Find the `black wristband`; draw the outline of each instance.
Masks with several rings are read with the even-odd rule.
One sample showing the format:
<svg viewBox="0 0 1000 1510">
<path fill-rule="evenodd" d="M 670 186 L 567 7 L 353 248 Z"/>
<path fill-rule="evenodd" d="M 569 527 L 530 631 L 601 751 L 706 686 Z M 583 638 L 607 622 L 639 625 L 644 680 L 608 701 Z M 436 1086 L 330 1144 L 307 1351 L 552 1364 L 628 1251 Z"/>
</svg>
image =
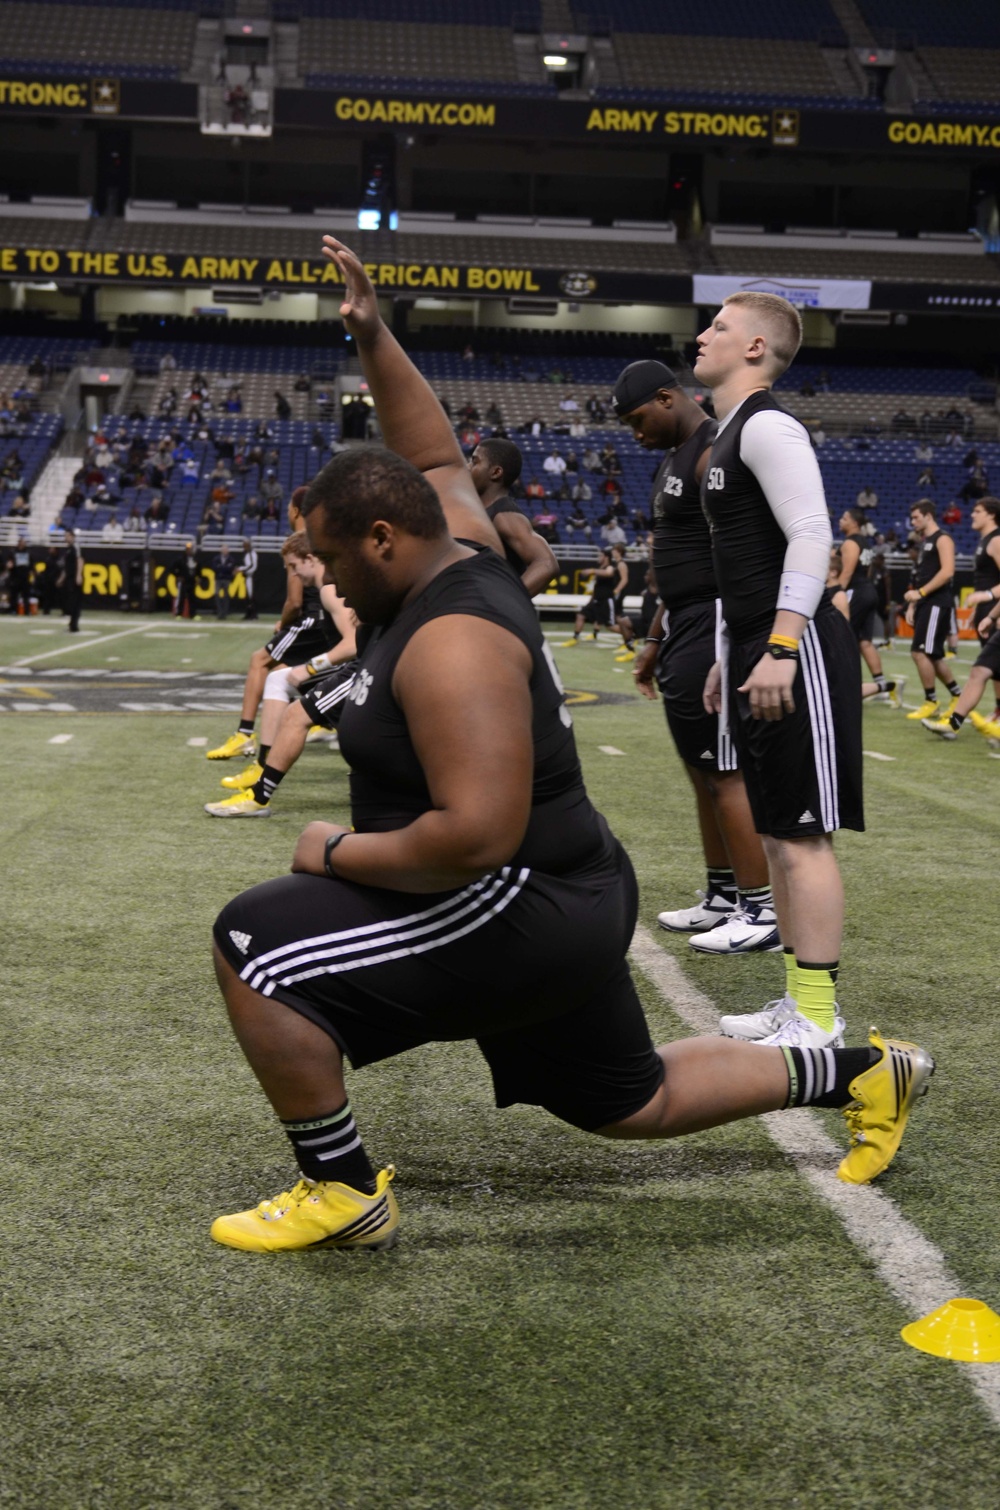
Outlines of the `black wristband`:
<svg viewBox="0 0 1000 1510">
<path fill-rule="evenodd" d="M 340 879 L 331 867 L 330 860 L 332 852 L 351 830 L 345 830 L 346 831 L 330 836 L 325 844 L 324 851 L 324 869 L 327 875 L 335 879 Z"/>
<path fill-rule="evenodd" d="M 788 647 L 776 644 L 769 643 L 766 648 L 768 654 L 775 660 L 786 660 L 799 661 L 799 652 Z"/>
</svg>

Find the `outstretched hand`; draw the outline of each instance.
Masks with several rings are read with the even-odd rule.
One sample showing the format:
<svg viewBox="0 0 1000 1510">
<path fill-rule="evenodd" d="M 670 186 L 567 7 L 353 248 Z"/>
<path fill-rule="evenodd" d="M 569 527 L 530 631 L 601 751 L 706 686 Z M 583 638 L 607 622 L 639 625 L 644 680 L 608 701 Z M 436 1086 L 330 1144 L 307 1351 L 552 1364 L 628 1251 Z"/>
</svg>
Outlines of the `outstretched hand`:
<svg viewBox="0 0 1000 1510">
<path fill-rule="evenodd" d="M 331 235 L 323 235 L 323 254 L 339 268 L 345 283 L 345 295 L 340 307 L 340 315 L 349 334 L 359 341 L 372 340 L 377 332 L 381 323 L 375 289 L 356 254 Z"/>
</svg>

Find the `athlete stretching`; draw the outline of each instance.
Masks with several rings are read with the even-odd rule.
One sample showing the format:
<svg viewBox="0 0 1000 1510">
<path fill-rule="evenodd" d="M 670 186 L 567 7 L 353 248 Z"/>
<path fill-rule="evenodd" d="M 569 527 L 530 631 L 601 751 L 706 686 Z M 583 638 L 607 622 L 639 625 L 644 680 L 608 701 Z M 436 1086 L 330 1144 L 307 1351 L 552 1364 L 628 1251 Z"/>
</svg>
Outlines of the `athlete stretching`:
<svg viewBox="0 0 1000 1510">
<path fill-rule="evenodd" d="M 914 629 L 911 653 L 924 690 L 925 703 L 905 716 L 912 722 L 940 716 L 935 687 L 936 677 L 943 683 L 951 699 L 944 715 L 946 719 L 955 710 L 961 690 L 948 666 L 945 656 L 954 612 L 953 584 L 955 552 L 953 539 L 938 527 L 934 501 L 923 499 L 912 505 L 909 524 L 918 538 L 919 554 L 914 568 L 912 584 L 904 595 L 907 606 L 905 620 Z"/>
<path fill-rule="evenodd" d="M 542 592 L 558 571 L 558 563 L 548 543 L 531 528 L 530 522 L 508 495 L 521 474 L 523 458 L 519 448 L 507 439 L 496 437 L 480 442 L 470 455 L 469 468 L 474 487 L 500 539 L 507 562 L 520 578 L 530 597 Z"/>
<path fill-rule="evenodd" d="M 705 710 L 702 694 L 707 676 L 716 658 L 719 611 L 709 526 L 701 505 L 700 485 L 716 426 L 684 392 L 673 372 L 661 363 L 649 360 L 631 364 L 620 374 L 612 398 L 613 409 L 644 449 L 667 451 L 652 484 L 652 562 L 661 603 L 632 672 L 640 692 L 652 701 L 661 690 L 668 727 L 694 790 L 707 876 L 703 899 L 693 908 L 659 913 L 658 922 L 666 931 L 690 933 L 692 947 L 702 953 L 733 954 L 780 947 L 765 856 L 755 828 L 733 745 L 717 714 Z"/>
<path fill-rule="evenodd" d="M 850 1183 L 866 1182 L 887 1165 L 898 1145 L 910 1107 L 934 1068 L 917 1046 L 886 1043 L 873 1030 L 871 1047 L 838 1051 L 758 1046 L 698 1036 L 654 1050 L 625 959 L 636 915 L 636 888 L 628 858 L 586 796 L 567 710 L 531 603 L 502 559 L 447 419 L 426 383 L 380 320 L 376 296 L 360 262 L 331 237 L 324 240 L 348 287 L 341 312 L 357 346 L 389 450 L 361 448 L 336 456 L 315 479 L 304 505 L 310 542 L 367 630 L 340 737 L 351 775 L 353 829 L 317 822 L 302 831 L 290 874 L 251 889 L 224 907 L 215 926 L 217 971 L 236 1036 L 291 1141 L 302 1176 L 287 1192 L 213 1223 L 212 1237 L 233 1247 L 263 1252 L 324 1246 L 383 1248 L 394 1243 L 399 1219 L 388 1166 L 375 1173 L 351 1113 L 342 1073 L 345 1054 L 356 1068 L 435 1040 L 475 1039 L 492 1072 L 498 1104 L 537 1103 L 576 1127 L 612 1138 L 665 1138 L 802 1102 L 850 1108 L 853 1142 L 838 1171 Z"/>
<path fill-rule="evenodd" d="M 764 839 L 787 972 L 785 997 L 756 1013 L 723 1018 L 722 1031 L 750 1039 L 820 1048 L 842 1042 L 835 992 L 843 925 L 843 887 L 830 836 L 840 827 L 862 829 L 861 708 L 854 639 L 843 617 L 833 608 L 825 588 L 832 538 L 820 471 L 806 430 L 773 399 L 770 387 L 792 362 L 802 338 L 799 314 L 787 300 L 768 294 L 740 293 L 728 298 L 699 341 L 695 376 L 712 388 L 719 425 L 702 485 L 729 644 L 706 685 L 706 706 L 721 712 L 726 678 L 734 733 L 756 826 Z"/>
<path fill-rule="evenodd" d="M 974 625 L 984 643 L 982 651 L 973 666 L 966 684 L 953 708 L 941 719 L 924 718 L 923 727 L 946 739 L 955 739 L 967 717 L 979 732 L 989 737 L 1000 737 L 1000 639 L 994 631 L 1000 590 L 1000 499 L 985 497 L 976 501 L 971 513 L 971 523 L 981 538 L 974 557 L 973 591 L 966 603 L 974 609 Z M 992 721 L 975 712 L 990 678 L 994 683 L 995 710 Z"/>
<path fill-rule="evenodd" d="M 841 517 L 840 526 L 844 539 L 841 548 L 841 567 L 836 584 L 845 591 L 849 607 L 851 627 L 856 637 L 860 653 L 879 693 L 888 693 L 893 706 L 900 707 L 896 681 L 885 677 L 880 656 L 874 644 L 874 624 L 878 608 L 878 595 L 868 573 L 874 555 L 863 533 L 865 514 L 861 508 L 847 508 Z"/>
</svg>

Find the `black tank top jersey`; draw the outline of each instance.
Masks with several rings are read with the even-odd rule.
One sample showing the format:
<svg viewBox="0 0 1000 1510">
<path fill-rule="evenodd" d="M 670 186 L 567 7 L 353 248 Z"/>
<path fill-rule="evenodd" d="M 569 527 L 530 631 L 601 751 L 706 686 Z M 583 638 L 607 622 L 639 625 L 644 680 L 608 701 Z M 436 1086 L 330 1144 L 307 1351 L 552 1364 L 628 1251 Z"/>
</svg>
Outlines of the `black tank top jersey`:
<svg viewBox="0 0 1000 1510">
<path fill-rule="evenodd" d="M 744 425 L 754 414 L 769 410 L 784 412 L 769 391 L 760 391 L 745 400 L 731 421 L 717 434 L 702 482 L 702 501 L 711 526 L 714 567 L 724 616 L 735 641 L 745 642 L 770 630 L 778 604 L 780 583 L 787 543 L 754 473 L 740 460 L 740 439 Z"/>
<path fill-rule="evenodd" d="M 552 657 L 528 597 L 496 553 L 480 546 L 474 556 L 446 568 L 388 624 L 367 631 L 361 636 L 360 665 L 339 728 L 341 750 L 350 767 L 352 822 L 359 831 L 391 831 L 405 826 L 433 807 L 424 773 L 411 742 L 403 713 L 391 691 L 397 661 L 412 636 L 427 622 L 446 615 L 468 615 L 497 624 L 520 640 L 530 652 L 534 759 L 532 809 L 525 838 L 510 864 L 527 866 L 551 875 L 566 875 L 608 862 L 612 843 L 607 826 L 591 804 L 585 790 L 569 714 Z"/>
<path fill-rule="evenodd" d="M 853 590 L 862 584 L 870 582 L 870 575 L 869 571 L 874 553 L 872 547 L 866 543 L 866 536 L 853 535 L 846 538 L 855 542 L 859 549 L 857 563 L 847 586 L 848 590 Z"/>
<path fill-rule="evenodd" d="M 506 513 L 516 514 L 523 518 L 528 518 L 513 502 L 507 495 L 499 498 L 486 507 L 485 511 L 490 520 L 494 520 L 497 514 Z M 520 578 L 524 570 L 526 564 L 509 545 L 506 540 L 501 537 L 501 542 L 507 563 Z"/>
<path fill-rule="evenodd" d="M 303 590 L 303 595 L 298 622 L 309 635 L 325 641 L 329 649 L 335 648 L 342 638 L 332 617 L 323 606 L 319 588 L 307 584 Z"/>
<path fill-rule="evenodd" d="M 988 552 L 989 545 L 1000 537 L 1000 526 L 982 538 L 975 552 L 973 582 L 974 590 L 981 591 L 995 588 L 1000 582 L 1000 569 Z"/>
<path fill-rule="evenodd" d="M 595 602 L 607 602 L 617 594 L 619 574 L 616 567 L 612 576 L 595 576 L 592 581 L 591 596 Z"/>
<path fill-rule="evenodd" d="M 701 503 L 700 485 L 697 478 L 697 465 L 704 452 L 713 442 L 717 428 L 714 422 L 706 419 L 696 432 L 665 458 L 654 478 L 650 507 L 653 524 L 652 564 L 660 598 L 668 609 L 678 609 L 692 603 L 715 600 L 718 592 L 712 558 L 712 548 L 709 524 Z"/>
<path fill-rule="evenodd" d="M 920 554 L 914 567 L 913 576 L 914 585 L 918 588 L 922 587 L 934 577 L 941 569 L 941 563 L 938 544 L 944 534 L 940 529 L 920 543 Z M 952 586 L 950 581 L 927 596 L 929 600 L 934 601 L 951 598 Z"/>
</svg>

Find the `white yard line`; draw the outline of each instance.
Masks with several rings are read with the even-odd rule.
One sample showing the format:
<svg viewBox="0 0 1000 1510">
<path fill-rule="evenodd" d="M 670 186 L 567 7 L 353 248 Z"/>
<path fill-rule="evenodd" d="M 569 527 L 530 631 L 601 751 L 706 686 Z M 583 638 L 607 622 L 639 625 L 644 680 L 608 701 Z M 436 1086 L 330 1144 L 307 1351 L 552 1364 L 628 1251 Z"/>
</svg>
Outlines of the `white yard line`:
<svg viewBox="0 0 1000 1510">
<path fill-rule="evenodd" d="M 109 635 L 72 642 L 56 649 L 28 657 L 19 659 L 12 663 L 12 667 L 21 667 L 56 656 L 65 654 L 84 647 L 89 648 L 143 632 L 147 629 L 147 625 L 138 625 Z"/>
<path fill-rule="evenodd" d="M 804 1108 L 766 1115 L 760 1119 L 769 1136 L 794 1162 L 802 1176 L 839 1219 L 853 1243 L 871 1258 L 888 1287 L 916 1321 L 947 1301 L 967 1293 L 959 1280 L 949 1270 L 942 1253 L 900 1212 L 890 1197 L 872 1186 L 848 1186 L 837 1179 L 835 1169 L 845 1149 L 828 1136 L 818 1117 Z M 686 1025 L 702 1033 L 718 1032 L 718 1006 L 690 982 L 675 959 L 657 943 L 654 936 L 640 926 L 633 937 L 631 955 L 639 968 Z M 1000 1365 L 962 1364 L 962 1370 L 993 1422 L 1000 1428 Z"/>
<path fill-rule="evenodd" d="M 883 753 L 871 750 L 864 750 L 863 754 L 878 761 L 887 762 L 894 762 L 897 758 Z"/>
</svg>

